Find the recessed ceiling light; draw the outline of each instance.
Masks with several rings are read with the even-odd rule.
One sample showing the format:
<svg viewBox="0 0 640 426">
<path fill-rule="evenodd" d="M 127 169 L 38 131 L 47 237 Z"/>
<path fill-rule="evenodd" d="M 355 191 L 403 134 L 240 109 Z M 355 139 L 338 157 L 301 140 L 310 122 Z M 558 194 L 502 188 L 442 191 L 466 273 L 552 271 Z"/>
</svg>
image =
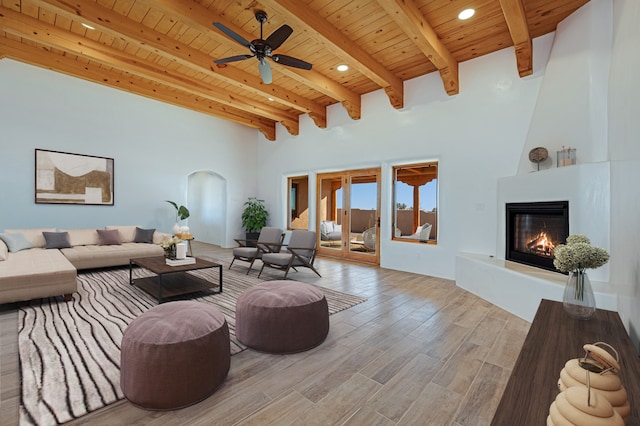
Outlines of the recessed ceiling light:
<svg viewBox="0 0 640 426">
<path fill-rule="evenodd" d="M 82 26 L 90 30 L 95 30 L 95 28 L 87 24 L 83 23 L 81 23 Z"/>
<path fill-rule="evenodd" d="M 273 102 L 274 100 L 274 98 L 270 97 L 267 98 L 268 100 Z"/>
<path fill-rule="evenodd" d="M 470 18 L 475 14 L 475 10 L 470 8 L 464 10 L 459 13 L 458 18 L 461 20 L 466 20 Z"/>
<path fill-rule="evenodd" d="M 341 72 L 347 71 L 349 69 L 348 65 L 344 64 L 340 64 L 342 65 L 338 65 L 336 69 Z"/>
</svg>

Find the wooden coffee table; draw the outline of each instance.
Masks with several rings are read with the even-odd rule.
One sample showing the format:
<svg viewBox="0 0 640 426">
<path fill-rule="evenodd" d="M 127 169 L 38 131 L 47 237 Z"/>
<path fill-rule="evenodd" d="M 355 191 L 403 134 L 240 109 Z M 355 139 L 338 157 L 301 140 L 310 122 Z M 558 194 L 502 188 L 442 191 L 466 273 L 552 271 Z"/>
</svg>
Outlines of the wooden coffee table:
<svg viewBox="0 0 640 426">
<path fill-rule="evenodd" d="M 222 265 L 218 263 L 196 257 L 196 262 L 193 264 L 177 266 L 171 266 L 167 265 L 163 256 L 155 256 L 153 257 L 135 258 L 130 260 L 130 284 L 138 286 L 149 294 L 157 298 L 159 305 L 165 297 L 166 298 L 208 290 L 216 286 L 216 284 L 187 272 L 203 269 L 214 268 L 219 268 L 219 289 L 213 293 L 221 293 L 223 289 L 222 269 Z M 133 279 L 132 272 L 134 265 L 144 268 L 156 274 L 155 276 Z"/>
</svg>

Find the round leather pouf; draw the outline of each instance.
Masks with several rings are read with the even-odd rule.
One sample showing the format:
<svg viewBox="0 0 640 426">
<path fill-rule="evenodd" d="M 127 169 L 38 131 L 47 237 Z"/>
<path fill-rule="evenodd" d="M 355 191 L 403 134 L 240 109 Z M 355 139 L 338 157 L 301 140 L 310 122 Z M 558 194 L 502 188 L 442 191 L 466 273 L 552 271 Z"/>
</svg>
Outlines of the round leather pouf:
<svg viewBox="0 0 640 426">
<path fill-rule="evenodd" d="M 181 408 L 202 401 L 212 394 L 224 382 L 230 367 L 230 345 L 228 325 L 224 316 L 218 309 L 208 304 L 191 301 L 176 301 L 155 306 L 132 321 L 125 331 L 122 339 L 120 381 L 121 388 L 126 398 L 132 403 L 142 408 L 154 410 L 168 410 Z"/>
<path fill-rule="evenodd" d="M 301 352 L 317 346 L 325 340 L 329 330 L 329 318 L 327 301 L 323 293 L 314 286 L 301 282 L 289 280 L 263 282 L 242 293 L 238 299 L 236 307 L 236 336 L 240 342 L 251 348 L 264 352 L 281 354 Z"/>
</svg>

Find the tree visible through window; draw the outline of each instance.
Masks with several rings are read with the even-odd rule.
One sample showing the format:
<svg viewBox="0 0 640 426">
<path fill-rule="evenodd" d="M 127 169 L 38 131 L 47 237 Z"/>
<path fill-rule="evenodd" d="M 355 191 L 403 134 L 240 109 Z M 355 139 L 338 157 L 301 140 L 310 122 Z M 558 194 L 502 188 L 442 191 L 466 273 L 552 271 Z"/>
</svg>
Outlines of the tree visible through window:
<svg viewBox="0 0 640 426">
<path fill-rule="evenodd" d="M 438 219 L 437 214 L 438 162 L 427 162 L 427 163 L 393 166 L 393 221 L 394 231 L 393 236 L 394 240 L 436 243 Z"/>
</svg>

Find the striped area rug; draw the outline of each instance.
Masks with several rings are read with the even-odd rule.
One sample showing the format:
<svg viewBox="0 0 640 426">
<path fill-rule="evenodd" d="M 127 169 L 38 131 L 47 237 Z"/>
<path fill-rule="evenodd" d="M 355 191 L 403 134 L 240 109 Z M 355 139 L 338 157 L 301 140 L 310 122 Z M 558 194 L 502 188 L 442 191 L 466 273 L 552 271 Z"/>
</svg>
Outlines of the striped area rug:
<svg viewBox="0 0 640 426">
<path fill-rule="evenodd" d="M 78 291 L 70 302 L 64 302 L 60 298 L 40 299 L 20 308 L 18 333 L 21 386 L 20 424 L 46 426 L 60 424 L 82 416 L 123 398 L 119 383 L 120 345 L 124 330 L 133 319 L 157 304 L 156 300 L 138 287 L 129 284 L 129 269 L 129 267 L 78 273 Z M 232 356 L 246 348 L 237 341 L 235 334 L 235 306 L 237 298 L 243 291 L 265 279 L 227 269 L 225 264 L 223 275 L 224 289 L 222 294 L 194 293 L 189 299 L 213 304 L 225 314 L 230 331 Z M 330 315 L 362 302 L 366 299 L 324 288 L 318 287 L 327 297 Z M 218 269 L 194 272 L 217 282 Z M 152 275 L 147 271 L 136 267 L 133 278 Z"/>
</svg>

